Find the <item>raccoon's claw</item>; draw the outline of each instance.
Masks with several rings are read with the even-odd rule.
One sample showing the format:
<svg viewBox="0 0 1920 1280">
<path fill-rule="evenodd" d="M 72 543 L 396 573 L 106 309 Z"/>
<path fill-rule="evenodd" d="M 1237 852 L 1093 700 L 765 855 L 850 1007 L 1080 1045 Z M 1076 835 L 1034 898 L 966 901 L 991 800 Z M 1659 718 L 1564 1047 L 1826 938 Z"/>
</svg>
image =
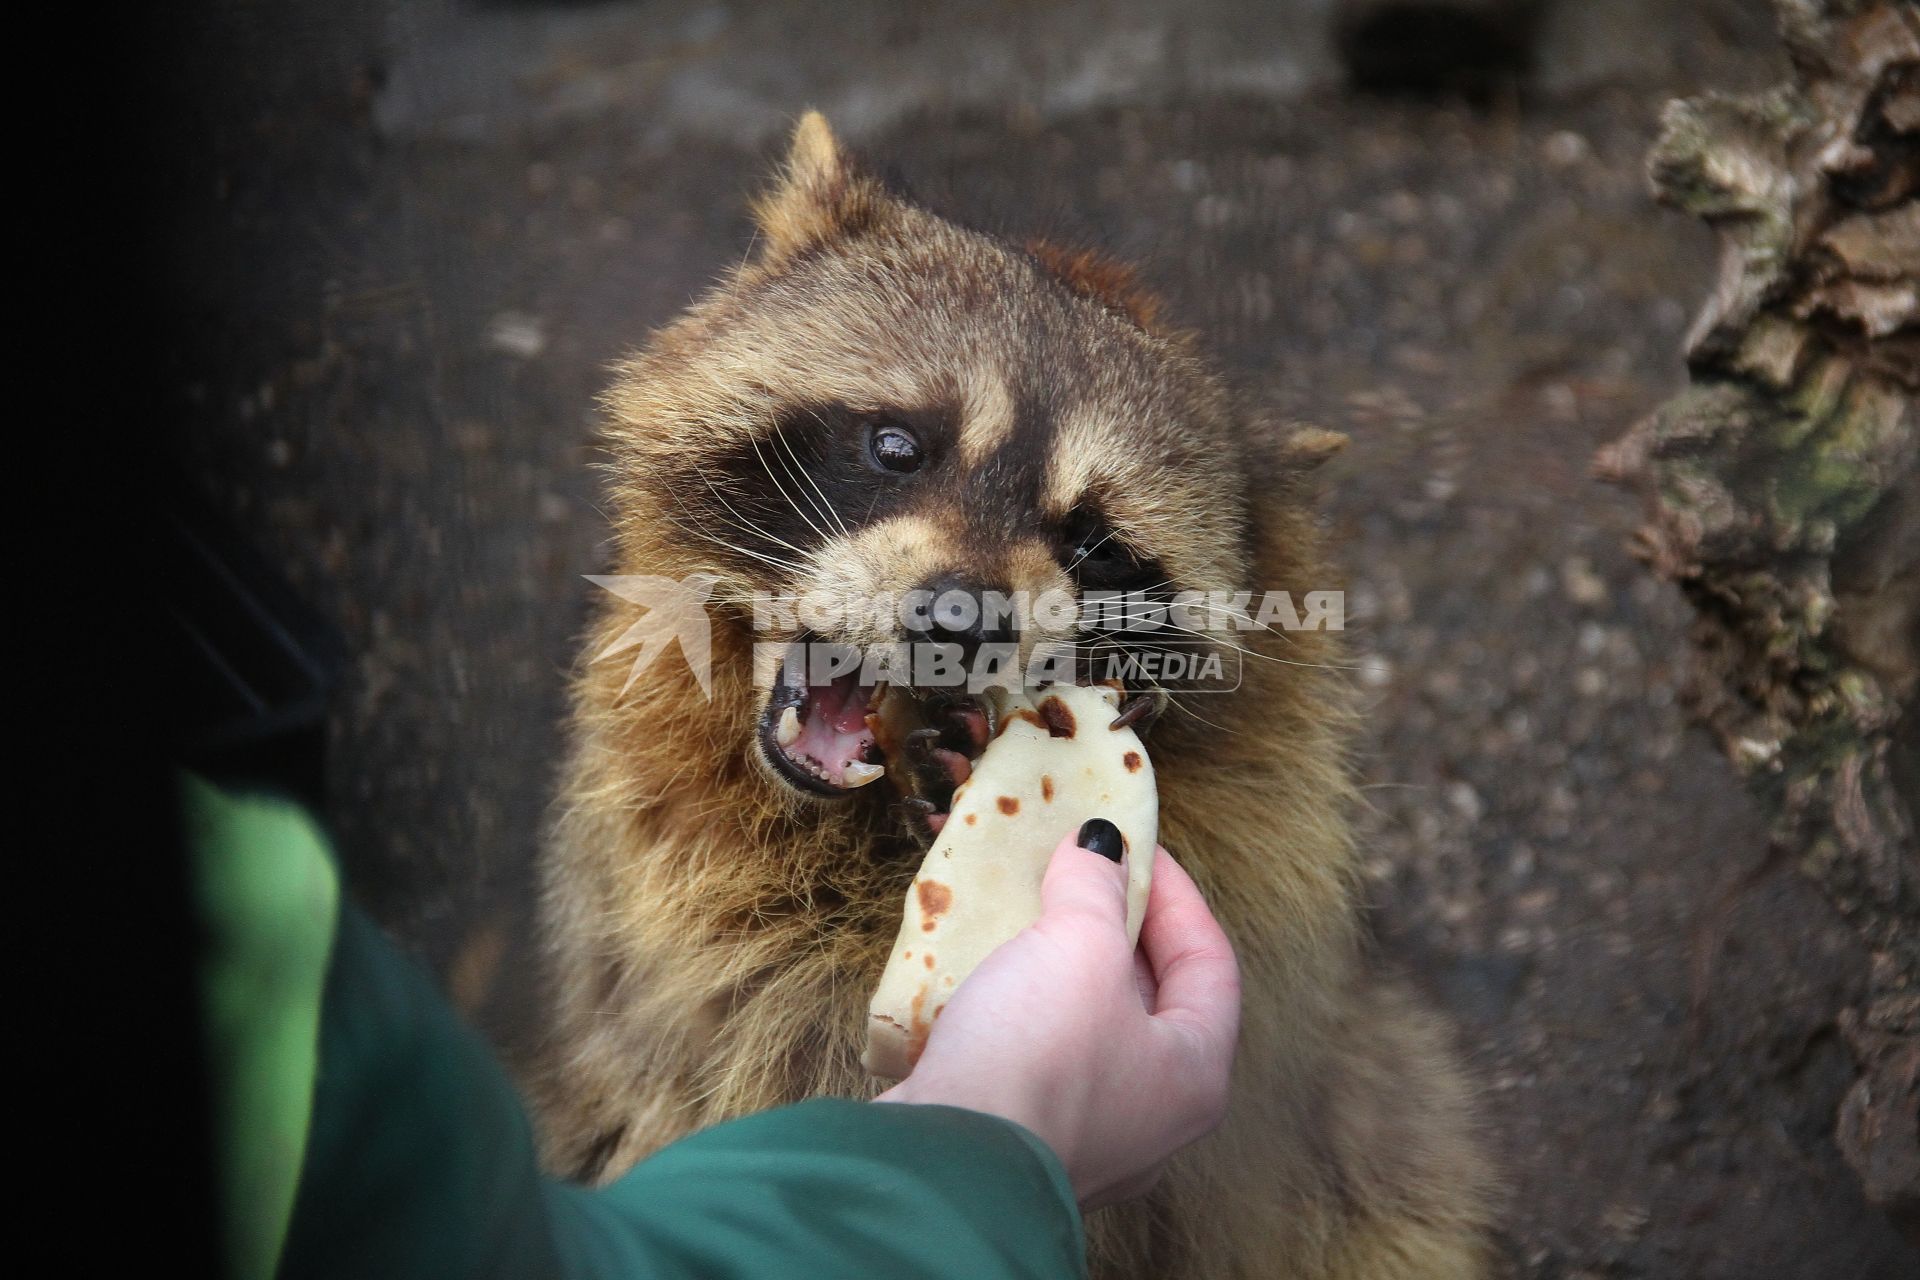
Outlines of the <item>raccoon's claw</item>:
<svg viewBox="0 0 1920 1280">
<path fill-rule="evenodd" d="M 1145 738 L 1153 725 L 1166 708 L 1170 697 L 1163 689 L 1155 688 L 1149 691 L 1134 695 L 1120 705 L 1118 713 L 1109 725 L 1109 729 L 1116 730 L 1132 727 L 1138 736 Z"/>
<path fill-rule="evenodd" d="M 911 819 L 918 819 L 917 829 L 936 834 L 944 824 L 954 790 L 971 776 L 972 763 L 966 755 L 945 745 L 947 731 L 933 726 L 910 731 L 902 740 L 907 777 L 911 792 L 903 801 Z"/>
<path fill-rule="evenodd" d="M 948 816 L 931 801 L 919 796 L 909 796 L 902 799 L 901 806 L 906 816 L 906 825 L 909 832 L 924 846 L 930 845 L 943 827 Z"/>
<path fill-rule="evenodd" d="M 912 791 L 917 796 L 933 791 L 945 775 L 932 756 L 940 741 L 940 730 L 933 728 L 921 728 L 909 732 L 902 740 L 902 744 L 906 777 Z"/>
<path fill-rule="evenodd" d="M 925 728 L 907 734 L 904 742 L 908 763 L 920 784 L 917 789 L 923 792 L 932 791 L 938 786 L 948 790 L 967 780 L 971 772 L 971 762 L 965 755 L 942 744 L 944 735 L 940 729 Z"/>
</svg>

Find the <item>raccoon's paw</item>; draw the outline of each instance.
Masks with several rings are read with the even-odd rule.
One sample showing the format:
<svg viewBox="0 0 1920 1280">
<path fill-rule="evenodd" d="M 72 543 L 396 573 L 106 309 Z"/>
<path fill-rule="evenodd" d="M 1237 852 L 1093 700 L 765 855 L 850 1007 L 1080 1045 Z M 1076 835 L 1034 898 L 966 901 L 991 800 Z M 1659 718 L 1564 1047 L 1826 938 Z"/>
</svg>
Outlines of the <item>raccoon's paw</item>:
<svg viewBox="0 0 1920 1280">
<path fill-rule="evenodd" d="M 981 754 L 990 733 L 990 720 L 977 704 L 954 703 L 938 710 L 940 725 L 923 727 L 906 734 L 903 740 L 904 767 L 901 777 L 909 831 L 924 844 L 930 843 L 944 825 L 956 790 L 970 779 L 974 760 Z"/>
</svg>

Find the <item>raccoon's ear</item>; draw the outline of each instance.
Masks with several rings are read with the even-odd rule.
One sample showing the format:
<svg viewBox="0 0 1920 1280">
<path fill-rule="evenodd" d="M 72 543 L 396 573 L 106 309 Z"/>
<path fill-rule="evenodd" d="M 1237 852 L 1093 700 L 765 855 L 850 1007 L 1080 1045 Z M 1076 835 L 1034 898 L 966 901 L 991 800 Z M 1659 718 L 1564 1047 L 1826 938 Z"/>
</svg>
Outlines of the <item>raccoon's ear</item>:
<svg viewBox="0 0 1920 1280">
<path fill-rule="evenodd" d="M 1166 332 L 1161 322 L 1163 307 L 1160 299 L 1140 283 L 1133 268 L 1093 251 L 1069 249 L 1046 240 L 1037 239 L 1027 242 L 1028 251 L 1048 273 L 1072 289 L 1099 302 L 1130 319 L 1141 328 L 1152 333 Z"/>
<path fill-rule="evenodd" d="M 1302 473 L 1317 469 L 1343 450 L 1350 441 L 1346 434 L 1303 423 L 1296 423 L 1284 431 L 1277 442 L 1276 455 L 1283 468 Z"/>
<path fill-rule="evenodd" d="M 1264 493 L 1284 505 L 1290 496 L 1313 492 L 1315 473 L 1345 448 L 1349 441 L 1346 435 L 1300 422 L 1277 419 L 1256 413 L 1250 422 L 1249 450 L 1245 460 L 1255 493 Z"/>
<path fill-rule="evenodd" d="M 780 176 L 771 188 L 753 201 L 752 209 L 760 233 L 759 260 L 773 265 L 815 246 L 851 235 L 872 226 L 884 213 L 888 197 L 880 184 L 862 171 L 845 152 L 822 114 L 811 109 L 798 120 Z"/>
</svg>

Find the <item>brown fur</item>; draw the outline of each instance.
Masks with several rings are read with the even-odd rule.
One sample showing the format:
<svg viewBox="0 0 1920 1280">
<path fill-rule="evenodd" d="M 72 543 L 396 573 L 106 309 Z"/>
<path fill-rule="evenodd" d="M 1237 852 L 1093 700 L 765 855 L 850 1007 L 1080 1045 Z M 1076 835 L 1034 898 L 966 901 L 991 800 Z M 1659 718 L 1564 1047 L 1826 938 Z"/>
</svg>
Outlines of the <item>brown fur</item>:
<svg viewBox="0 0 1920 1280">
<path fill-rule="evenodd" d="M 1028 241 L 1028 250 L 1051 272 L 1070 287 L 1103 302 L 1130 319 L 1144 330 L 1160 330 L 1162 305 L 1159 299 L 1142 285 L 1134 269 L 1091 250 L 1071 250 L 1045 240 Z"/>
<path fill-rule="evenodd" d="M 1184 339 L 1142 327 L 1130 278 L 1052 265 L 891 197 L 847 161 L 822 119 L 802 121 L 782 181 L 758 205 L 760 250 L 624 367 L 610 395 L 611 493 L 620 573 L 718 573 L 711 703 L 675 657 L 653 663 L 623 696 L 624 663 L 584 665 L 573 690 L 573 741 L 556 829 L 544 863 L 544 918 L 554 996 L 551 1049 L 531 1085 L 549 1163 L 577 1177 L 609 1178 L 673 1138 L 724 1118 L 820 1094 L 871 1095 L 859 1063 L 865 1013 L 920 857 L 877 784 L 840 803 L 807 800 L 772 778 L 750 741 L 766 692 L 738 600 L 754 587 L 851 593 L 911 584 L 960 561 L 1017 589 L 1070 585 L 1056 556 L 1026 531 L 1060 519 L 1092 494 L 1182 587 L 1312 590 L 1328 586 L 1300 477 L 1329 449 L 1322 440 L 1290 451 L 1254 426 Z M 1191 871 L 1237 946 L 1246 1005 L 1230 1115 L 1217 1133 L 1180 1156 L 1149 1199 L 1090 1216 L 1094 1274 L 1115 1277 L 1463 1277 L 1481 1274 L 1488 1174 L 1470 1132 L 1468 1100 L 1437 1020 L 1369 972 L 1357 928 L 1355 862 L 1344 814 L 1353 797 L 1342 755 L 1350 717 L 1334 636 L 1250 632 L 1232 637 L 1254 651 L 1239 693 L 1173 702 L 1149 742 L 1162 794 L 1162 838 Z M 957 427 L 939 487 L 872 524 L 778 552 L 774 567 L 731 549 L 771 519 L 751 482 L 713 460 L 761 441 L 785 406 L 831 402 L 867 409 L 943 405 Z M 1021 437 L 1042 416 L 1051 435 L 1029 464 L 1023 512 L 996 505 Z M 586 647 L 598 654 L 632 621 L 629 607 L 610 600 Z"/>
</svg>

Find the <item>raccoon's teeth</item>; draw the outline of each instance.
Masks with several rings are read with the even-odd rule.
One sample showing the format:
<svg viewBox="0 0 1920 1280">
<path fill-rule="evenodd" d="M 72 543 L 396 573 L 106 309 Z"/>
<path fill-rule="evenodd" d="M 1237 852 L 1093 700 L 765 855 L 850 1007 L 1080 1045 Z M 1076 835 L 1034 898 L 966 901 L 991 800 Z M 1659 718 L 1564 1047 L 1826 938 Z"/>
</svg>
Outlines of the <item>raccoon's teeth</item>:
<svg viewBox="0 0 1920 1280">
<path fill-rule="evenodd" d="M 843 767 L 842 778 L 845 786 L 852 788 L 864 786 L 883 776 L 886 770 L 881 766 L 862 762 L 849 762 Z"/>
<path fill-rule="evenodd" d="M 789 706 L 783 710 L 776 729 L 776 738 L 780 746 L 789 747 L 800 738 L 802 727 L 796 708 Z"/>
</svg>

